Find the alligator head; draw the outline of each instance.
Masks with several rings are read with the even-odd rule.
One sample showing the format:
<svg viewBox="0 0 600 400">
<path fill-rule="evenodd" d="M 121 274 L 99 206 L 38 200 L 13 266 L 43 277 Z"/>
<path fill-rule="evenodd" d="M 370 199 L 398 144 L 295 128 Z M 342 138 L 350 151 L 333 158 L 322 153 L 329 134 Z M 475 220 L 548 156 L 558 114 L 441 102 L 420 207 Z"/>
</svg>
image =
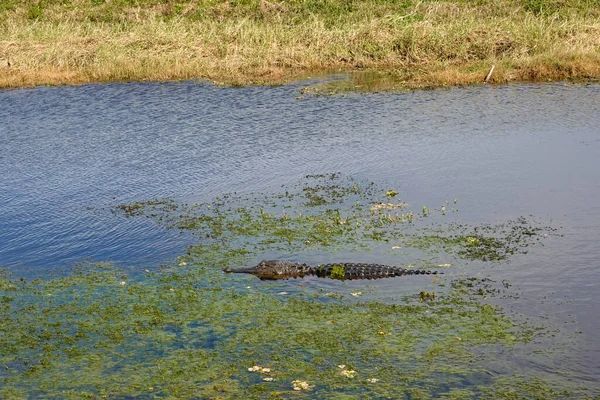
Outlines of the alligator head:
<svg viewBox="0 0 600 400">
<path fill-rule="evenodd" d="M 223 269 L 223 272 L 228 273 L 246 273 L 254 275 L 258 277 L 262 280 L 273 280 L 294 278 L 304 276 L 302 269 L 303 265 L 287 261 L 273 260 L 264 260 L 254 267 L 237 269 L 227 268 Z"/>
</svg>

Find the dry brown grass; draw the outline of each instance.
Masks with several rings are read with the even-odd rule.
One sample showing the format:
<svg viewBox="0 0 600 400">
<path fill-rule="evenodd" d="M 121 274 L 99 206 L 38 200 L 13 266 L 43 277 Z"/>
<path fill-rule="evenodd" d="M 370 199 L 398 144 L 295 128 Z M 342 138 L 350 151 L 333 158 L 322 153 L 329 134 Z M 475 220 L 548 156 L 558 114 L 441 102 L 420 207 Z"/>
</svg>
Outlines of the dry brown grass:
<svg viewBox="0 0 600 400">
<path fill-rule="evenodd" d="M 199 20 L 189 17 L 189 13 L 198 11 L 192 3 L 180 9 L 175 17 L 165 18 L 175 5 L 161 4 L 144 7 L 123 7 L 106 22 L 97 20 L 102 10 L 86 9 L 87 0 L 73 0 L 74 7 L 55 6 L 44 9 L 42 18 L 31 19 L 31 11 L 18 7 L 0 14 L 0 88 L 110 81 L 171 80 L 202 78 L 230 84 L 280 83 L 312 73 L 330 71 L 388 71 L 388 87 L 412 87 L 462 85 L 482 82 L 492 64 L 497 65 L 490 82 L 596 79 L 600 78 L 600 19 L 595 13 L 569 11 L 561 14 L 535 15 L 513 1 L 506 0 L 483 6 L 471 6 L 463 2 L 436 2 L 418 3 L 395 12 L 387 8 L 379 13 L 368 7 L 331 19 L 328 14 L 311 13 L 298 17 L 291 4 L 260 1 L 240 15 L 233 12 L 229 3 L 216 1 L 206 16 Z"/>
</svg>

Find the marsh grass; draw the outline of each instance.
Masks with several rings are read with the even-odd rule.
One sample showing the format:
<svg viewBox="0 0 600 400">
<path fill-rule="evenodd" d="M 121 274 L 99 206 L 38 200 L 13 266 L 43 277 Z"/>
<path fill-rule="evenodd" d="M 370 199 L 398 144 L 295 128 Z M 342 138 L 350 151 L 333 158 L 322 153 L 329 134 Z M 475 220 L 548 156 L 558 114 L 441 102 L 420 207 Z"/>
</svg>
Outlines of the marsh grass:
<svg viewBox="0 0 600 400">
<path fill-rule="evenodd" d="M 280 83 L 312 74 L 339 71 L 375 71 L 388 77 L 387 83 L 370 86 L 366 90 L 378 90 L 480 83 L 494 63 L 496 67 L 491 82 L 503 82 L 519 80 L 596 79 L 600 76 L 600 8 L 596 0 L 563 1 L 551 0 L 456 1 L 452 2 L 426 1 L 340 0 L 318 1 L 289 0 L 281 3 L 249 0 L 229 1 L 101 0 L 6 0 L 0 7 L 0 87 L 130 80 L 169 80 L 203 78 L 229 84 Z"/>
</svg>

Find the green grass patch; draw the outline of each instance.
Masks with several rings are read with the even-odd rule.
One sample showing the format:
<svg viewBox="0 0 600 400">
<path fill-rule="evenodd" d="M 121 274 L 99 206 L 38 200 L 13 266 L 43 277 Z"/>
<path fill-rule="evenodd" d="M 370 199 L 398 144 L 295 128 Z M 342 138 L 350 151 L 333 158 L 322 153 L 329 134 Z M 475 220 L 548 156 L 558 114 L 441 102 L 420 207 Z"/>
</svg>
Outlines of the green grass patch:
<svg viewBox="0 0 600 400">
<path fill-rule="evenodd" d="M 318 87 L 310 90 L 322 93 L 350 90 L 381 91 L 482 83 L 493 64 L 496 68 L 489 82 L 567 80 L 594 80 L 600 77 L 598 45 L 600 7 L 597 0 L 403 1 L 365 0 L 288 0 L 284 1 L 248 0 L 109 0 L 4 0 L 0 7 L 0 88 L 44 84 L 72 84 L 94 81 L 206 79 L 231 85 L 272 84 L 340 71 L 353 74 L 353 79 L 334 88 Z"/>
</svg>

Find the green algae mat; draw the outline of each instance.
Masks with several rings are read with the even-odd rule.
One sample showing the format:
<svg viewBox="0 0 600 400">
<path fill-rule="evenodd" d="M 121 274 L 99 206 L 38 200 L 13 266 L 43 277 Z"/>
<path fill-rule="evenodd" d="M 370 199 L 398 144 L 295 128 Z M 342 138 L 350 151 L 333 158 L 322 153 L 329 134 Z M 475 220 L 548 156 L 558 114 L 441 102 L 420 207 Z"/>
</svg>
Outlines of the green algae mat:
<svg viewBox="0 0 600 400">
<path fill-rule="evenodd" d="M 247 398 L 396 398 L 419 399 L 446 398 L 592 398 L 587 389 L 570 382 L 567 376 L 522 367 L 530 360 L 550 356 L 566 342 L 559 331 L 543 322 L 507 311 L 502 299 L 516 298 L 509 282 L 501 279 L 502 266 L 532 251 L 541 251 L 544 239 L 560 240 L 560 231 L 529 216 L 492 225 L 461 223 L 460 199 L 441 199 L 436 206 L 415 205 L 398 189 L 333 175 L 307 176 L 302 182 L 270 194 L 227 194 L 203 204 L 184 204 L 162 198 L 110 207 L 116 218 L 152 218 L 160 229 L 178 229 L 194 243 L 179 258 L 152 270 L 141 267 L 127 268 L 100 262 L 82 262 L 65 275 L 28 281 L 4 271 L 0 276 L 0 398 L 199 398 L 224 399 Z M 371 281 L 347 281 L 313 278 L 267 283 L 250 276 L 222 274 L 221 268 L 245 266 L 266 256 L 310 262 L 361 261 L 393 263 L 404 267 L 438 269 L 443 276 L 414 276 Z M 495 265 L 499 278 L 480 273 L 482 265 Z"/>
</svg>

